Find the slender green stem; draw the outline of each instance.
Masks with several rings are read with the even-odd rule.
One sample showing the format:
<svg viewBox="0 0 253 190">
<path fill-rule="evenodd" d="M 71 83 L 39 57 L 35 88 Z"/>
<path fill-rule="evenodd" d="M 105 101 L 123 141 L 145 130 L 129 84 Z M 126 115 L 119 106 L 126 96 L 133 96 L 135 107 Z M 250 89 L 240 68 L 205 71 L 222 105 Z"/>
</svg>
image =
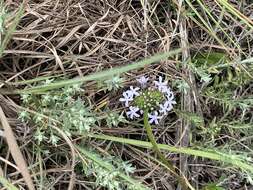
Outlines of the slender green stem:
<svg viewBox="0 0 253 190">
<path fill-rule="evenodd" d="M 177 177 L 178 181 L 181 185 L 184 190 L 186 190 L 188 189 L 187 184 L 184 178 L 178 174 L 176 169 L 173 165 L 172 162 L 167 159 L 166 158 L 162 153 L 159 148 L 157 143 L 156 142 L 154 135 L 153 135 L 151 126 L 148 121 L 148 112 L 146 109 L 144 112 L 144 126 L 146 130 L 149 140 L 151 143 L 153 147 L 153 149 L 157 154 L 159 157 L 161 162 L 167 166 L 173 174 Z"/>
<path fill-rule="evenodd" d="M 175 168 L 174 167 L 172 163 L 166 159 L 166 158 L 161 152 L 156 142 L 154 135 L 153 135 L 151 126 L 148 121 L 148 113 L 146 110 L 144 113 L 144 126 L 146 130 L 148 137 L 153 147 L 153 149 L 157 154 L 159 157 L 161 162 L 170 168 L 171 172 L 175 174 L 176 174 Z"/>
</svg>

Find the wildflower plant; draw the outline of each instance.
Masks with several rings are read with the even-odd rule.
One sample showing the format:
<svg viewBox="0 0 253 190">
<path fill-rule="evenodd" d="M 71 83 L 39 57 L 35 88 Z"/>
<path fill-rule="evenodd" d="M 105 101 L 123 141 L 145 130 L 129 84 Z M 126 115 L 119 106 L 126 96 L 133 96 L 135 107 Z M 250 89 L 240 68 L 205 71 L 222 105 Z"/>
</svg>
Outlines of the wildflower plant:
<svg viewBox="0 0 253 190">
<path fill-rule="evenodd" d="M 124 78 L 119 77 L 121 76 L 115 75 L 117 76 L 112 76 L 114 77 L 107 79 L 102 80 L 104 81 L 98 81 L 99 86 L 101 89 L 101 87 L 105 89 L 103 90 L 114 91 L 118 90 L 123 87 Z"/>
<path fill-rule="evenodd" d="M 130 88 L 123 92 L 123 96 L 118 100 L 123 103 L 127 110 L 126 113 L 127 117 L 131 119 L 140 118 L 143 114 L 147 113 L 150 124 L 158 124 L 161 118 L 167 114 L 167 113 L 173 109 L 173 105 L 176 104 L 174 97 L 174 93 L 168 85 L 168 81 L 164 81 L 160 75 L 158 80 L 152 82 L 154 83 L 149 82 L 149 78 L 144 76 L 137 79 L 138 84 L 139 82 L 140 87 L 136 87 L 130 86 Z"/>
<path fill-rule="evenodd" d="M 106 122 L 109 128 L 110 127 L 116 127 L 118 126 L 120 122 L 126 122 L 126 120 L 124 116 L 123 117 L 123 112 L 120 114 L 119 114 L 116 112 L 110 112 L 108 115 L 107 113 Z"/>
<path fill-rule="evenodd" d="M 109 190 L 149 190 L 149 188 L 132 178 L 131 175 L 137 170 L 131 163 L 122 160 L 114 156 L 111 156 L 107 154 L 103 156 L 99 154 L 94 150 L 85 148 L 83 146 L 78 148 L 81 154 L 90 160 L 86 164 L 82 163 L 81 172 L 86 176 L 91 178 L 95 175 L 95 180 L 93 184 L 94 189 L 99 187 L 103 187 Z"/>
<path fill-rule="evenodd" d="M 103 167 L 97 163 L 93 161 L 90 161 L 87 166 L 83 166 L 84 172 L 86 176 L 93 176 L 95 172 L 96 179 L 95 184 L 96 187 L 105 187 L 109 189 L 110 190 L 118 190 L 127 189 L 125 188 L 131 185 L 128 182 L 121 178 L 121 174 L 128 176 L 133 173 L 134 173 L 135 169 L 132 165 L 126 162 L 120 161 L 122 162 L 118 162 L 114 160 L 99 158 L 99 155 L 96 155 L 97 159 L 101 159 L 104 163 L 105 164 L 110 166 L 112 170 L 108 170 L 107 168 Z M 139 188 L 137 186 L 134 190 L 140 189 L 140 185 Z"/>
<path fill-rule="evenodd" d="M 116 76 L 112 77 L 112 78 L 105 81 L 105 85 L 106 84 L 109 91 L 113 90 L 117 90 L 123 87 L 123 83 L 124 79 L 119 77 L 120 76 Z"/>
<path fill-rule="evenodd" d="M 174 93 L 168 85 L 168 81 L 164 80 L 160 75 L 157 81 L 150 81 L 148 77 L 143 76 L 137 79 L 139 86 L 137 87 L 132 86 L 127 90 L 122 93 L 123 97 L 120 98 L 119 101 L 122 102 L 126 109 L 126 114 L 129 119 L 134 119 L 143 117 L 144 122 L 144 126 L 147 132 L 147 135 L 151 143 L 152 143 L 153 149 L 159 157 L 161 162 L 175 175 L 178 181 L 184 189 L 187 189 L 187 184 L 184 178 L 177 173 L 177 169 L 174 166 L 171 161 L 167 160 L 160 150 L 157 144 L 154 136 L 152 132 L 152 128 L 150 124 L 154 124 L 157 125 L 161 119 L 171 111 L 176 103 L 174 99 Z"/>
<path fill-rule="evenodd" d="M 39 143 L 45 141 L 52 143 L 50 144 L 56 145 L 60 139 L 55 133 L 52 129 L 51 125 L 52 126 L 60 125 L 61 127 L 68 136 L 70 136 L 74 133 L 88 133 L 95 126 L 96 118 L 89 105 L 79 96 L 83 91 L 80 87 L 80 85 L 74 84 L 76 85 L 68 86 L 63 88 L 58 91 L 49 91 L 44 94 L 22 94 L 21 97 L 24 107 L 34 111 L 34 113 L 31 113 L 26 110 L 22 110 L 19 114 L 19 118 L 23 123 L 31 122 L 35 123 L 37 127 L 35 131 L 34 139 Z M 42 84 L 49 84 L 53 82 L 53 80 L 47 80 Z"/>
</svg>

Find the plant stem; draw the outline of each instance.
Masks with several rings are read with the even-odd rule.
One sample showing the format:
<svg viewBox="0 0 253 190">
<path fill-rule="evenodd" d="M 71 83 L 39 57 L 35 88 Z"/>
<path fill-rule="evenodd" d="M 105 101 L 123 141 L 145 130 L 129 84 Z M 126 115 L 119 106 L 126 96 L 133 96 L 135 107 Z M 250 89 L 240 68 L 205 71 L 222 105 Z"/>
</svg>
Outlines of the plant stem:
<svg viewBox="0 0 253 190">
<path fill-rule="evenodd" d="M 169 169 L 176 177 L 184 190 L 187 190 L 188 188 L 187 184 L 184 178 L 177 173 L 177 169 L 173 166 L 172 162 L 166 159 L 166 158 L 161 152 L 156 142 L 154 135 L 153 135 L 151 126 L 148 121 L 148 112 L 146 109 L 144 112 L 144 126 L 146 130 L 149 140 L 151 143 L 153 147 L 153 149 L 157 154 L 159 157 L 161 162 L 166 165 Z"/>
</svg>

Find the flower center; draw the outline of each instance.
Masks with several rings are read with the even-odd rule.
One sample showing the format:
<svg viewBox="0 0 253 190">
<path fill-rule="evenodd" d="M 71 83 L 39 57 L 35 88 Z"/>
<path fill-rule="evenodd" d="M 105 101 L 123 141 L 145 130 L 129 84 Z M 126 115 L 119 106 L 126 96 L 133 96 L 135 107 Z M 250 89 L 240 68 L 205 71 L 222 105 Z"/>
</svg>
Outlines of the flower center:
<svg viewBox="0 0 253 190">
<path fill-rule="evenodd" d="M 140 95 L 134 98 L 134 106 L 138 107 L 139 108 L 144 111 L 144 110 L 151 111 L 152 111 L 158 107 L 159 107 L 159 105 L 165 98 L 163 93 L 158 90 L 153 90 L 147 89 L 149 90 L 145 90 L 141 92 L 140 91 Z"/>
</svg>

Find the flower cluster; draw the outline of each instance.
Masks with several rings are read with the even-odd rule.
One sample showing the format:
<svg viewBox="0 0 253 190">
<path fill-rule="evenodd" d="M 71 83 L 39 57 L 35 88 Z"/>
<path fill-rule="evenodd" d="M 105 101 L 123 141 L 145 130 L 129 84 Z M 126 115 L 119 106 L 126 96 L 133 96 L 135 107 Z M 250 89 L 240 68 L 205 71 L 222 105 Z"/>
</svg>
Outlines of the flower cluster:
<svg viewBox="0 0 253 190">
<path fill-rule="evenodd" d="M 168 81 L 164 81 L 160 75 L 158 80 L 152 82 L 154 83 L 149 82 L 149 78 L 144 76 L 137 79 L 137 80 L 141 87 L 136 87 L 130 86 L 130 88 L 123 93 L 123 97 L 118 100 L 125 104 L 123 105 L 129 109 L 125 112 L 130 119 L 139 118 L 144 112 L 144 111 L 148 112 L 149 123 L 154 124 L 158 124 L 160 119 L 170 111 L 176 103 L 174 100 L 174 95 L 173 93 L 168 85 Z"/>
</svg>

